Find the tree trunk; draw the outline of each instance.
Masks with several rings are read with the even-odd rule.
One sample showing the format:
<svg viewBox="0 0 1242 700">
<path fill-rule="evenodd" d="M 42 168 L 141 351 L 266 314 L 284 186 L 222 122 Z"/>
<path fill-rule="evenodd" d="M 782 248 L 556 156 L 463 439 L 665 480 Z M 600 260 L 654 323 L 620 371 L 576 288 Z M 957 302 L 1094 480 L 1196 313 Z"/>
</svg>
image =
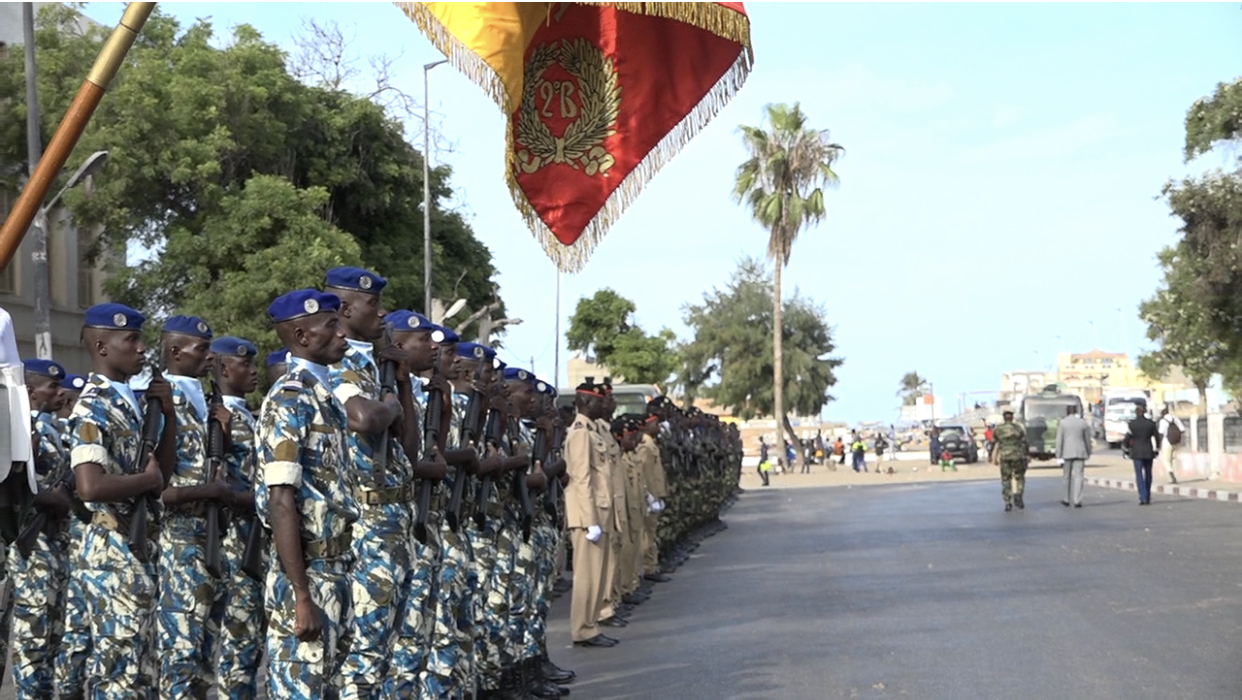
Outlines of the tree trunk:
<svg viewBox="0 0 1242 700">
<path fill-rule="evenodd" d="M 789 436 L 794 446 L 795 452 L 795 461 L 791 468 L 791 472 L 796 465 L 800 472 L 806 461 L 806 455 L 800 439 L 795 437 L 795 431 L 787 415 L 785 415 L 783 421 L 783 425 Z"/>
<path fill-rule="evenodd" d="M 784 465 L 787 452 L 785 445 L 786 434 L 783 383 L 783 314 L 781 286 L 783 261 L 778 254 L 775 263 L 773 310 L 774 316 L 774 335 L 773 339 L 774 361 L 774 418 L 776 422 L 779 446 L 780 463 Z M 793 438 L 791 432 L 788 438 Z M 795 455 L 797 450 L 795 444 Z"/>
<path fill-rule="evenodd" d="M 1205 415 L 1207 414 L 1207 406 L 1206 385 L 1197 385 L 1196 388 L 1198 392 L 1198 406 L 1196 411 L 1196 415 L 1200 414 Z"/>
</svg>

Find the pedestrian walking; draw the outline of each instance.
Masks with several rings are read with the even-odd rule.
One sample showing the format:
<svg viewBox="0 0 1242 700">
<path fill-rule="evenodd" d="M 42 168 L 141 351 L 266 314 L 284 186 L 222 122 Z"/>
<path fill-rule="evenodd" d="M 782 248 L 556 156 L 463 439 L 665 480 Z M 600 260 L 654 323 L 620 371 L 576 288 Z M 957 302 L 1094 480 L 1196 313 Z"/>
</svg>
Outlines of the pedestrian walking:
<svg viewBox="0 0 1242 700">
<path fill-rule="evenodd" d="M 932 426 L 929 438 L 929 442 L 930 464 L 935 465 L 939 460 L 941 451 L 941 446 L 938 428 Z"/>
<path fill-rule="evenodd" d="M 866 443 L 859 436 L 855 435 L 855 438 L 851 446 L 853 471 L 858 472 L 868 472 L 865 462 Z"/>
<path fill-rule="evenodd" d="M 1150 501 L 1150 492 L 1152 480 L 1152 465 L 1160 450 L 1160 435 L 1156 424 L 1145 416 L 1146 408 L 1140 404 L 1135 410 L 1136 416 L 1130 423 L 1124 441 L 1129 447 L 1129 453 L 1134 464 L 1136 481 L 1139 497 L 1139 505 L 1148 505 Z"/>
<path fill-rule="evenodd" d="M 838 458 L 837 465 L 844 465 L 845 459 L 845 446 L 842 438 L 838 436 L 833 446 L 833 454 Z"/>
<path fill-rule="evenodd" d="M 883 458 L 884 451 L 888 448 L 889 444 L 882 434 L 877 433 L 874 443 L 876 458 L 877 473 L 879 473 Z"/>
<path fill-rule="evenodd" d="M 1025 473 L 1029 457 L 1026 433 L 1023 427 L 1013 422 L 1013 412 L 1007 410 L 1002 413 L 1003 423 L 995 429 L 996 448 L 993 454 L 993 464 L 999 463 L 1002 483 L 1002 496 L 1006 512 L 1011 511 L 1015 505 L 1020 510 L 1024 509 L 1023 497 L 1025 482 Z"/>
<path fill-rule="evenodd" d="M 1091 457 L 1092 443 L 1090 426 L 1083 418 L 1077 415 L 1078 407 L 1071 404 L 1067 409 L 1067 417 L 1059 422 L 1056 438 L 1056 449 L 1055 453 L 1063 468 L 1063 481 L 1066 496 L 1060 502 L 1067 507 L 1081 507 L 1085 461 Z"/>
<path fill-rule="evenodd" d="M 1179 418 L 1170 413 L 1169 409 L 1165 406 L 1162 410 L 1158 425 L 1163 455 L 1163 460 L 1171 484 L 1176 484 L 1176 456 L 1179 451 L 1185 430 L 1185 426 Z"/>
</svg>

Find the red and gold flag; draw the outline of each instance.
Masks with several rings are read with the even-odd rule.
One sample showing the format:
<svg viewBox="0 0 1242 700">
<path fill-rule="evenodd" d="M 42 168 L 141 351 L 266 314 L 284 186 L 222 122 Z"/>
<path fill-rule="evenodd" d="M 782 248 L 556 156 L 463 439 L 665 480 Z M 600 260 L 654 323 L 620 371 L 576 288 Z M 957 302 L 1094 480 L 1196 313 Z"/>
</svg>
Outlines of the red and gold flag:
<svg viewBox="0 0 1242 700">
<path fill-rule="evenodd" d="M 507 134 L 507 177 L 513 199 L 546 252 L 562 270 L 579 270 L 610 227 L 658 170 L 732 98 L 748 76 L 752 61 L 748 21 L 742 3 L 431 3 L 397 3 L 454 65 L 490 93 L 509 119 Z"/>
</svg>

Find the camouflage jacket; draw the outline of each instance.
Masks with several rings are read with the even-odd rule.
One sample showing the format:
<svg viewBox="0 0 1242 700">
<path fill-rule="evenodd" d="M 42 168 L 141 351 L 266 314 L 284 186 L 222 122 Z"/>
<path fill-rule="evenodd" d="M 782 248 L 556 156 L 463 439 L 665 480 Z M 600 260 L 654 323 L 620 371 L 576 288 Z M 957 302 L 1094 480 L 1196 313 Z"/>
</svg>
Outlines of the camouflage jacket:
<svg viewBox="0 0 1242 700">
<path fill-rule="evenodd" d="M 347 453 L 347 425 L 344 409 L 327 388 L 306 369 L 295 364 L 270 389 L 260 410 L 258 437 L 260 479 L 255 484 L 256 511 L 266 527 L 270 529 L 269 488 L 275 486 L 290 486 L 296 489 L 296 503 L 301 516 L 300 530 L 303 541 L 318 541 L 338 537 L 349 531 L 359 512 L 349 475 L 352 465 Z"/>
<path fill-rule="evenodd" d="M 380 441 L 380 435 L 366 435 L 347 429 L 349 451 L 353 459 L 355 478 L 358 486 L 365 489 L 381 489 L 408 484 L 412 477 L 412 466 L 399 441 L 390 437 L 388 441 L 387 464 L 382 485 L 376 482 L 374 470 L 375 453 Z M 352 398 L 359 396 L 365 399 L 379 401 L 382 392 L 377 365 L 373 359 L 351 344 L 341 362 L 330 367 L 331 389 L 342 407 Z"/>
<path fill-rule="evenodd" d="M 1014 422 L 999 424 L 994 431 L 994 440 L 996 444 L 997 458 L 1003 460 L 1013 460 L 1026 459 L 1028 455 L 1028 446 L 1025 429 L 1020 425 Z"/>
<path fill-rule="evenodd" d="M 177 460 L 168 486 L 177 488 L 197 486 L 205 484 L 207 480 L 206 469 L 206 415 L 200 415 L 194 401 L 187 394 L 177 380 L 170 377 L 177 428 L 176 446 Z"/>
<path fill-rule="evenodd" d="M 35 447 L 35 464 L 36 479 L 40 492 L 50 489 L 62 480 L 69 471 L 69 451 L 63 441 L 58 419 L 48 413 L 32 412 L 32 425 L 38 436 L 38 443 Z"/>
<path fill-rule="evenodd" d="M 71 468 L 86 463 L 97 463 L 108 474 L 140 473 L 146 466 L 133 464 L 138 459 L 142 439 L 143 417 L 140 412 L 142 403 L 128 396 L 104 376 L 92 372 L 75 406 L 70 420 L 73 427 L 70 457 Z M 123 516 L 127 516 L 134 510 L 132 500 L 110 504 L 91 502 L 85 504 L 88 510 L 105 513 L 110 507 Z"/>
</svg>

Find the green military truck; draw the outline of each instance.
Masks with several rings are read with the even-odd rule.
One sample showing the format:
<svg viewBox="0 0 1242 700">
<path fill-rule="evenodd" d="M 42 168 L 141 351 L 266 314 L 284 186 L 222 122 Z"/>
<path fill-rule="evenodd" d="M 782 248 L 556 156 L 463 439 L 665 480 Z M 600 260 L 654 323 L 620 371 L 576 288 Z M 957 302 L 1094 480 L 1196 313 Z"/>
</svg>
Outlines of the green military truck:
<svg viewBox="0 0 1242 700">
<path fill-rule="evenodd" d="M 1067 414 L 1067 407 L 1076 406 L 1081 417 L 1083 407 L 1082 400 L 1076 395 L 1061 392 L 1055 385 L 1050 385 L 1038 394 L 1027 395 L 1022 398 L 1015 420 L 1023 426 L 1026 431 L 1030 459 L 1035 460 L 1049 460 L 1055 458 L 1057 428 L 1060 422 Z"/>
</svg>

